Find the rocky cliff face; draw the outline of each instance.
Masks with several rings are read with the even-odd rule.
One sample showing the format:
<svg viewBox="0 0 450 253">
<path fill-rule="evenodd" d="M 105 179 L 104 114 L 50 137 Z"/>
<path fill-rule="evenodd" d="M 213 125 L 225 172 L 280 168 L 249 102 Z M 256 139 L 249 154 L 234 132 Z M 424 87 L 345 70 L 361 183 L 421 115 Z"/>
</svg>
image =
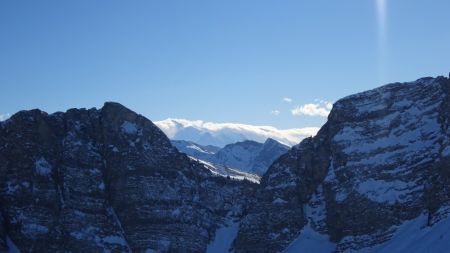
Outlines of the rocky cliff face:
<svg viewBox="0 0 450 253">
<path fill-rule="evenodd" d="M 239 216 L 245 201 L 244 196 L 250 194 L 254 185 L 245 181 L 241 182 L 213 176 L 203 165 L 195 162 L 177 151 L 162 132 L 148 120 L 116 103 L 106 103 L 102 109 L 73 109 L 63 113 L 47 114 L 39 110 L 21 111 L 0 124 L 0 252 L 15 246 L 24 252 L 202 252 L 214 236 L 215 231 L 227 215 Z"/>
<path fill-rule="evenodd" d="M 333 246 L 333 250 L 341 252 L 364 249 L 390 240 L 396 232 L 396 226 L 425 214 L 428 221 L 425 225 L 431 226 L 448 217 L 450 202 L 450 129 L 450 80 L 443 77 L 422 79 L 411 83 L 396 83 L 341 99 L 335 104 L 327 122 L 315 137 L 304 140 L 275 162 L 262 179 L 258 199 L 242 222 L 234 245 L 237 252 L 281 252 L 304 233 L 315 233 L 323 235 Z"/>
</svg>

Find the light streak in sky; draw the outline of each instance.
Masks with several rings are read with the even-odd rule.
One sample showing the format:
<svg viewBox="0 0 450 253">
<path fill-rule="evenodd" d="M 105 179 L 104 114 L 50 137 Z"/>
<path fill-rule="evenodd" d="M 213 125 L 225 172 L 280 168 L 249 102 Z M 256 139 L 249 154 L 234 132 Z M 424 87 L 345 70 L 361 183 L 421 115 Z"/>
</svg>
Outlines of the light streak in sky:
<svg viewBox="0 0 450 253">
<path fill-rule="evenodd" d="M 375 0 L 376 2 L 377 19 L 378 33 L 378 53 L 379 75 L 380 82 L 384 82 L 386 78 L 387 66 L 387 4 L 387 0 Z"/>
</svg>

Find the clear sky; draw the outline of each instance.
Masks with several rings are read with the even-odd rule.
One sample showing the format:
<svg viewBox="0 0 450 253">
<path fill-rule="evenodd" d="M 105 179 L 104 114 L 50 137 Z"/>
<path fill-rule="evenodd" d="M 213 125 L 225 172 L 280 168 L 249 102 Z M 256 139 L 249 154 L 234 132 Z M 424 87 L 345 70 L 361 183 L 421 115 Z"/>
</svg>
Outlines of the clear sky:
<svg viewBox="0 0 450 253">
<path fill-rule="evenodd" d="M 300 109 L 295 116 L 291 111 L 299 106 L 305 110 L 326 109 L 326 104 L 317 101 L 334 101 L 349 94 L 373 88 L 388 82 L 414 80 L 423 76 L 446 75 L 450 70 L 450 0 L 444 0 L 306 0 L 284 1 L 245 0 L 203 1 L 167 0 L 155 1 L 44 1 L 24 1 L 2 0 L 0 6 L 0 115 L 24 109 L 39 108 L 51 112 L 76 107 L 100 107 L 104 101 L 117 101 L 153 120 L 161 120 L 169 117 L 275 126 L 281 128 L 320 126 L 326 117 L 304 115 Z M 319 108 L 301 107 L 306 104 L 318 104 Z M 293 99 L 290 103 L 282 98 Z"/>
</svg>

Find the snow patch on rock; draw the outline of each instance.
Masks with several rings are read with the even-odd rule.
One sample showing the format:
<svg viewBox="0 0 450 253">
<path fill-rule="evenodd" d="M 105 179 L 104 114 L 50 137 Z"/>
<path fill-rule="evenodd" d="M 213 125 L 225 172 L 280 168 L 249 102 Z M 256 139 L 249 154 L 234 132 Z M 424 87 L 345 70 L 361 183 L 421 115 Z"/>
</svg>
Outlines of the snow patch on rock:
<svg viewBox="0 0 450 253">
<path fill-rule="evenodd" d="M 47 176 L 51 173 L 52 169 L 52 167 L 47 161 L 45 158 L 41 157 L 35 163 L 35 169 L 36 173 L 42 176 Z"/>
<path fill-rule="evenodd" d="M 14 242 L 13 242 L 9 236 L 6 237 L 7 253 L 21 253 L 21 252 Z"/>
<path fill-rule="evenodd" d="M 236 169 L 230 168 L 226 166 L 218 164 L 215 164 L 201 160 L 191 157 L 190 157 L 192 160 L 197 161 L 203 164 L 205 168 L 209 170 L 215 175 L 225 177 L 229 177 L 233 179 L 240 180 L 246 180 L 250 181 L 254 183 L 259 183 L 261 178 L 258 175 L 244 172 L 241 171 Z"/>
<path fill-rule="evenodd" d="M 412 182 L 405 182 L 398 180 L 389 181 L 369 179 L 368 180 L 361 182 L 356 188 L 359 194 L 363 195 L 373 201 L 381 203 L 386 203 L 390 204 L 401 203 L 407 201 L 409 194 L 415 190 L 419 187 Z"/>
<path fill-rule="evenodd" d="M 450 146 L 449 146 L 445 147 L 445 148 L 442 152 L 442 156 L 446 157 L 449 156 L 450 156 Z"/>
<path fill-rule="evenodd" d="M 123 133 L 128 134 L 136 134 L 138 130 L 138 128 L 135 123 L 130 122 L 128 121 L 124 121 L 121 126 L 121 129 Z"/>
</svg>

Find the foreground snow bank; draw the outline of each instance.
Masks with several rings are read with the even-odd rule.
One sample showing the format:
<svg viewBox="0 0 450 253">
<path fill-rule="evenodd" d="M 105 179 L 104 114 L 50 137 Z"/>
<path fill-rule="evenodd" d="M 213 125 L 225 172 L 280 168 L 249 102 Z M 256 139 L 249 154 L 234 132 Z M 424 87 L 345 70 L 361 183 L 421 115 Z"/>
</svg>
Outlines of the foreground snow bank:
<svg viewBox="0 0 450 253">
<path fill-rule="evenodd" d="M 345 251 L 345 253 L 386 253 L 384 252 L 397 253 L 405 252 L 412 253 L 446 253 L 450 252 L 450 216 L 431 226 L 427 226 L 428 219 L 427 214 L 423 214 L 415 219 L 407 221 L 396 227 L 396 230 L 391 239 L 381 244 L 368 248 L 364 248 L 357 251 L 351 250 Z M 337 244 L 330 242 L 328 236 L 319 233 L 313 230 L 308 223 L 299 236 L 283 253 L 332 253 L 335 249 Z M 346 237 L 342 239 L 351 241 L 352 237 Z"/>
</svg>

